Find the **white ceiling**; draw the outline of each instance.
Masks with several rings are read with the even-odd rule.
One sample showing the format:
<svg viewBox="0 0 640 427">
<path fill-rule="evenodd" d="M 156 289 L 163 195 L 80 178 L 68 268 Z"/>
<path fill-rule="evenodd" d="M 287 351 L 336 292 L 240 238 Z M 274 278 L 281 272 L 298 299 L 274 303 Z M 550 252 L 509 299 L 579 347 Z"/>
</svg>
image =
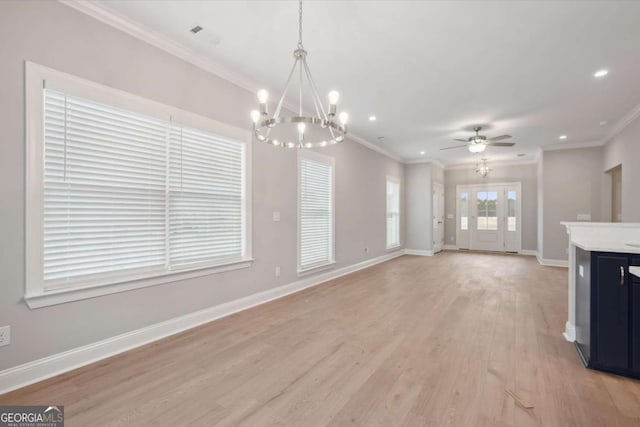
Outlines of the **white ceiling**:
<svg viewBox="0 0 640 427">
<path fill-rule="evenodd" d="M 448 166 L 477 160 L 465 149 L 442 151 L 438 149 L 458 144 L 452 138 L 467 138 L 474 124 L 488 125 L 487 136 L 509 133 L 517 145 L 511 148 L 489 147 L 484 155 L 491 161 L 515 159 L 520 152 L 533 159 L 538 147 L 559 144 L 602 142 L 617 123 L 640 102 L 640 2 L 604 1 L 509 2 L 459 1 L 308 1 L 304 3 L 304 44 L 309 53 L 308 61 L 322 95 L 335 88 L 341 92 L 341 108 L 349 111 L 351 132 L 407 160 L 438 159 Z M 280 91 L 293 61 L 292 54 L 297 42 L 297 2 L 293 1 L 99 1 L 99 5 L 131 19 L 257 83 Z M 594 71 L 605 68 L 610 72 L 602 79 L 593 78 Z M 205 29 L 195 36 L 189 31 L 196 23 Z M 367 121 L 370 114 L 377 115 L 377 122 Z M 557 139 L 561 134 L 569 135 L 564 143 Z"/>
</svg>

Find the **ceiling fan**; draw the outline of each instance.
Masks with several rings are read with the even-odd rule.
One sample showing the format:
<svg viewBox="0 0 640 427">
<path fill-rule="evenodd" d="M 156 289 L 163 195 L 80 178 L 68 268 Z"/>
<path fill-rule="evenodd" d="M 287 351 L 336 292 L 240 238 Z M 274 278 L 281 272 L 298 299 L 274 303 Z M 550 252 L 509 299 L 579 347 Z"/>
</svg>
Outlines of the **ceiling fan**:
<svg viewBox="0 0 640 427">
<path fill-rule="evenodd" d="M 465 145 L 458 145 L 458 146 L 442 148 L 441 150 L 446 150 L 467 147 L 471 153 L 480 153 L 484 151 L 487 146 L 510 147 L 516 144 L 512 142 L 497 142 L 513 137 L 509 135 L 501 135 L 496 137 L 490 138 L 479 134 L 479 132 L 482 128 L 481 126 L 477 126 L 472 129 L 475 131 L 475 135 L 466 139 L 455 139 L 455 141 L 465 142 Z"/>
</svg>

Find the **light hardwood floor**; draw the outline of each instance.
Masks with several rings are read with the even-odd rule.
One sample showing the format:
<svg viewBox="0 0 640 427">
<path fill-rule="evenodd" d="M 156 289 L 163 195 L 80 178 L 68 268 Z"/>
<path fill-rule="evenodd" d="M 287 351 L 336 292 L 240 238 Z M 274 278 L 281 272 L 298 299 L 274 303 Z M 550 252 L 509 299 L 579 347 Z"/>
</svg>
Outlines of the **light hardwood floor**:
<svg viewBox="0 0 640 427">
<path fill-rule="evenodd" d="M 68 426 L 125 425 L 129 426 L 230 425 L 259 426 L 268 425 L 307 426 L 339 425 L 412 426 L 436 425 L 493 426 L 640 426 L 640 382 L 584 369 L 573 346 L 561 337 L 566 317 L 567 269 L 539 266 L 534 257 L 448 252 L 433 257 L 405 256 L 203 326 L 0 397 L 0 404 L 64 404 Z M 523 410 L 505 390 L 510 389 L 535 407 Z"/>
</svg>

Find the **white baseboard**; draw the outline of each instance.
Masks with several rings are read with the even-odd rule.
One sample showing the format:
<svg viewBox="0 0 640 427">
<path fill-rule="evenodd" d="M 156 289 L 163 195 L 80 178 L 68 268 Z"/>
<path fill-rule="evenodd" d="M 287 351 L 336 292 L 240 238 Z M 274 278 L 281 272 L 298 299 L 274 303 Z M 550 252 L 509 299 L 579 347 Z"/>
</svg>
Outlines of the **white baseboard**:
<svg viewBox="0 0 640 427">
<path fill-rule="evenodd" d="M 409 249 L 405 249 L 404 253 L 407 255 L 426 256 L 433 256 L 434 254 L 432 250 L 421 250 Z"/>
<path fill-rule="evenodd" d="M 535 255 L 539 263 L 540 264 L 545 266 L 562 267 L 568 267 L 568 260 L 566 260 L 544 259 L 540 257 L 539 253 Z"/>
<path fill-rule="evenodd" d="M 443 248 L 443 250 L 458 250 L 458 247 L 455 245 L 444 245 Z"/>
<path fill-rule="evenodd" d="M 126 351 L 212 321 L 320 284 L 325 282 L 406 254 L 402 249 L 379 257 L 296 281 L 292 283 L 171 319 L 113 337 L 0 371 L 0 394 L 8 392 Z"/>
<path fill-rule="evenodd" d="M 524 250 L 519 251 L 519 254 L 529 256 L 538 256 L 538 252 L 535 250 L 526 250 L 522 249 Z"/>
</svg>

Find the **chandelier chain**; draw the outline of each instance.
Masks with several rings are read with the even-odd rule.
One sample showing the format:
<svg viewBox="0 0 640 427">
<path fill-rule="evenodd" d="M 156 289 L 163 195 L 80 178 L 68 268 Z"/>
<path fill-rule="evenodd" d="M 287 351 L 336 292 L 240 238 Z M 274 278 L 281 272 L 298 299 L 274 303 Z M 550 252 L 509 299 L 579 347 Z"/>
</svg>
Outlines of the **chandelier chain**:
<svg viewBox="0 0 640 427">
<path fill-rule="evenodd" d="M 299 39 L 298 48 L 302 49 L 303 48 L 302 39 L 302 0 L 299 0 Z"/>
</svg>

